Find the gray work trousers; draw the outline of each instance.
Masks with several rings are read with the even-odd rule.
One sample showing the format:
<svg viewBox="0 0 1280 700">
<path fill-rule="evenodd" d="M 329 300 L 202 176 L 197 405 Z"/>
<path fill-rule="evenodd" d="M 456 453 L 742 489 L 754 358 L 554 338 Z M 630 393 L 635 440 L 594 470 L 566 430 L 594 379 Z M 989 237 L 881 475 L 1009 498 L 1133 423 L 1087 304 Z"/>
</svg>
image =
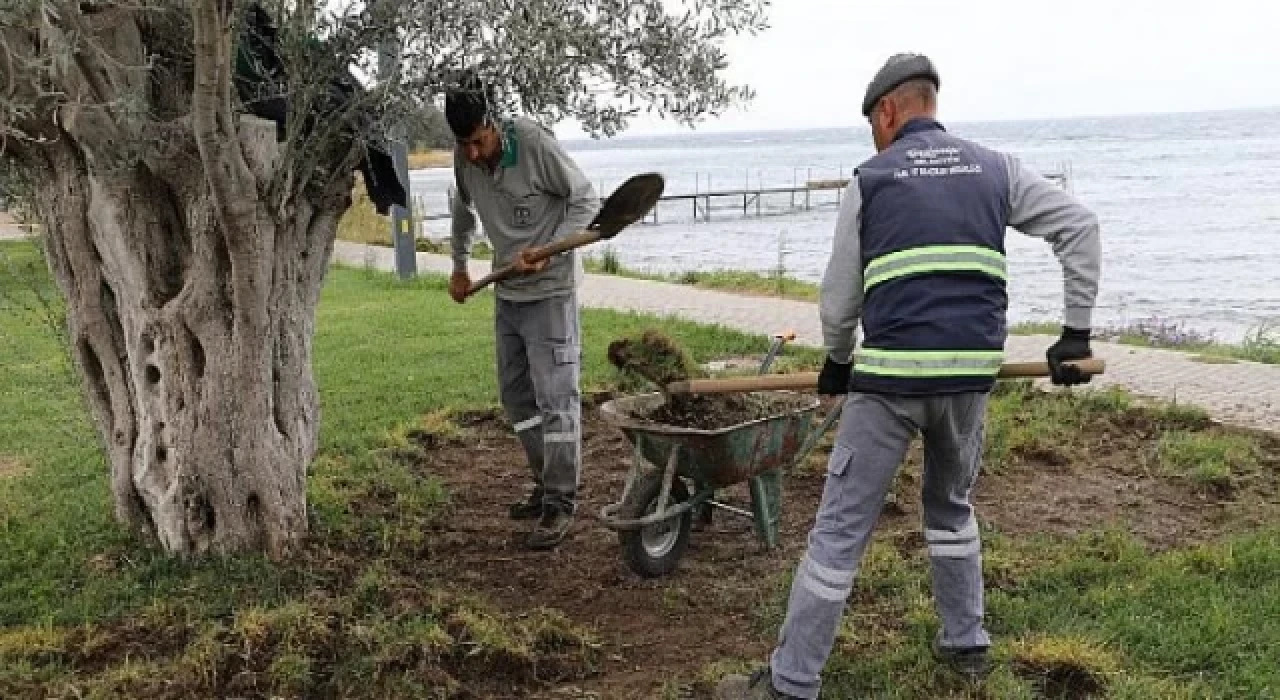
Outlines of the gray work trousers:
<svg viewBox="0 0 1280 700">
<path fill-rule="evenodd" d="M 945 648 L 986 647 L 991 643 L 983 624 L 984 606 L 979 530 L 969 498 L 981 464 L 987 393 L 971 393 L 930 397 L 905 397 L 855 393 L 846 398 L 828 468 L 821 504 L 808 540 L 808 546 L 793 579 L 786 618 L 770 661 L 775 688 L 801 698 L 818 698 L 820 675 L 832 648 L 857 571 L 893 480 L 915 435 L 923 433 L 924 461 L 922 491 L 923 527 L 931 564 L 933 598 L 942 628 L 940 643 Z"/>
<path fill-rule="evenodd" d="M 569 294 L 536 301 L 520 302 L 497 299 L 495 311 L 497 369 L 501 403 L 525 450 L 535 485 L 534 498 L 571 512 L 575 510 L 581 463 L 580 341 L 579 315 L 576 295 Z"/>
</svg>

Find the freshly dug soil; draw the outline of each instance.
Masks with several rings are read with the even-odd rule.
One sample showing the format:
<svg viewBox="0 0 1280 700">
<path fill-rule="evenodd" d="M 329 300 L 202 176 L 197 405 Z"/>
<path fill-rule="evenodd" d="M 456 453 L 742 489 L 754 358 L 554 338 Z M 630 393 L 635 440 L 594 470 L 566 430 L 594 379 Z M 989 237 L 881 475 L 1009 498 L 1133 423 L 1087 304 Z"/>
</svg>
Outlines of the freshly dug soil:
<svg viewBox="0 0 1280 700">
<path fill-rule="evenodd" d="M 800 399 L 760 394 L 691 395 L 686 394 L 666 395 L 665 388 L 670 383 L 705 376 L 689 354 L 672 339 L 656 329 L 647 329 L 638 335 L 616 339 L 608 347 L 608 358 L 624 377 L 633 380 L 642 380 L 654 384 L 665 395 L 666 403 L 649 414 L 635 417 L 643 420 L 666 425 L 703 430 L 715 430 L 769 417 L 801 406 Z"/>
<path fill-rule="evenodd" d="M 458 417 L 462 436 L 432 442 L 409 465 L 424 478 L 441 479 L 449 494 L 450 515 L 428 534 L 421 560 L 414 563 L 423 579 L 477 597 L 514 616 L 550 609 L 599 633 L 601 661 L 593 678 L 532 684 L 495 677 L 491 687 L 474 688 L 465 697 L 476 700 L 647 700 L 666 697 L 710 698 L 710 688 L 702 678 L 709 664 L 741 660 L 762 663 L 774 646 L 790 575 L 803 554 L 825 483 L 826 459 L 833 430 L 808 460 L 785 475 L 778 549 L 764 550 L 749 520 L 721 514 L 694 534 L 678 571 L 665 579 L 644 580 L 629 572 L 621 560 L 617 535 L 591 515 L 620 498 L 634 449 L 621 432 L 605 422 L 596 406 L 613 395 L 584 396 L 582 509 L 567 541 L 553 552 L 531 552 L 521 544 L 532 525 L 509 520 L 507 506 L 526 496 L 529 478 L 523 448 L 500 413 L 477 413 Z M 1183 547 L 1275 524 L 1280 516 L 1280 438 L 1264 439 L 1262 469 L 1225 499 L 1186 480 L 1163 477 L 1146 466 L 1159 443 L 1160 427 L 1137 411 L 1131 415 L 1100 415 L 1081 427 L 1082 443 L 1059 454 L 1017 451 L 1000 473 L 983 473 L 976 485 L 977 514 L 984 527 L 1007 537 L 1069 537 L 1107 525 L 1132 534 L 1154 551 Z M 928 567 L 920 507 L 922 449 L 917 441 L 894 487 L 896 501 L 883 512 L 873 540 L 894 545 L 918 567 Z M 856 613 L 878 625 L 903 625 L 899 617 L 869 618 L 883 593 L 859 587 Z M 995 565 L 987 582 L 992 591 L 1017 585 L 1021 570 L 1006 563 Z M 748 485 L 737 484 L 718 493 L 718 500 L 742 508 L 751 507 Z M 395 509 L 395 494 L 385 494 L 387 510 Z"/>
<path fill-rule="evenodd" d="M 751 393 L 747 394 L 705 395 L 676 395 L 669 397 L 668 402 L 646 415 L 635 417 L 655 423 L 704 430 L 716 430 L 789 412 L 805 404 L 804 400 L 798 397 Z"/>
</svg>

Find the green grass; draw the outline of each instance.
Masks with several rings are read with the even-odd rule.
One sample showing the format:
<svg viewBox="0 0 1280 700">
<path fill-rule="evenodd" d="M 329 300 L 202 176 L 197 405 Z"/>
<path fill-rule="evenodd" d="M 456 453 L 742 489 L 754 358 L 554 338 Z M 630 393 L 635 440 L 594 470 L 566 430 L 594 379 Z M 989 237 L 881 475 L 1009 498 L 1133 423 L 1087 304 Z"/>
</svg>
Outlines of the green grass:
<svg viewBox="0 0 1280 700">
<path fill-rule="evenodd" d="M 1010 381 L 999 384 L 990 402 L 984 467 L 998 473 L 1012 458 L 1028 456 L 1065 466 L 1079 459 L 1088 459 L 1092 439 L 1088 426 L 1093 422 L 1115 421 L 1127 424 L 1130 430 L 1140 429 L 1170 441 L 1170 447 L 1161 449 L 1160 462 L 1177 459 L 1176 472 L 1185 473 L 1203 456 L 1220 452 L 1231 458 L 1222 462 L 1223 476 L 1229 476 L 1232 465 L 1243 471 L 1248 465 L 1236 458 L 1237 450 L 1255 454 L 1259 448 L 1255 437 L 1212 429 L 1208 413 L 1194 406 L 1138 401 L 1122 388 L 1112 387 L 1103 390 L 1048 395 L 1035 389 L 1032 383 Z M 1196 445 L 1211 452 L 1192 452 L 1178 441 L 1181 436 L 1193 438 Z"/>
<path fill-rule="evenodd" d="M 384 274 L 338 267 L 330 273 L 318 312 L 314 360 L 322 407 L 321 448 L 308 481 L 313 516 L 312 539 L 301 558 L 281 565 L 255 557 L 194 563 L 171 561 L 119 531 L 112 521 L 105 466 L 57 329 L 59 311 L 46 274 L 31 244 L 0 244 L 0 665 L 0 697 L 445 697 L 464 683 L 527 687 L 534 677 L 584 678 L 601 664 L 596 635 L 553 610 L 517 615 L 453 592 L 454 582 L 438 580 L 429 566 L 430 531 L 449 510 L 448 492 L 395 455 L 416 448 L 407 435 L 420 427 L 447 438 L 452 411 L 495 406 L 491 296 L 484 292 L 463 307 L 448 301 L 439 277 L 403 284 Z M 827 698 L 1045 698 L 1037 684 L 1059 679 L 1098 686 L 1111 698 L 1274 698 L 1280 679 L 1275 659 L 1280 643 L 1280 531 L 1270 528 L 1197 547 L 1152 554 L 1126 536 L 1102 531 L 1073 539 L 1015 539 L 985 532 L 989 619 L 1001 667 L 983 690 L 969 689 L 936 669 L 926 651 L 937 622 L 930 605 L 927 560 L 886 541 L 871 546 L 827 676 Z M 1180 478 L 1231 477 L 1261 468 L 1254 442 L 1217 429 L 1195 408 L 1145 405 L 1122 391 L 1043 393 L 1009 382 L 993 399 L 987 468 L 1003 469 L 1016 457 L 1060 450 L 1067 462 L 1089 458 L 1089 425 L 1104 420 L 1159 433 L 1146 468 Z M 604 355 L 609 341 L 656 324 L 699 360 L 763 352 L 765 338 L 632 314 L 588 311 L 584 313 L 585 387 L 609 387 L 615 376 Z M 771 639 L 784 607 L 787 580 L 761 582 L 765 600 L 749 624 Z M 706 688 L 723 670 L 743 668 L 743 659 L 725 659 L 700 675 L 695 684 Z M 813 363 L 818 353 L 794 348 L 792 361 Z"/>
<path fill-rule="evenodd" d="M 1190 477 L 1198 481 L 1215 486 L 1227 486 L 1235 475 L 1247 474 L 1257 468 L 1259 452 L 1257 443 L 1244 436 L 1184 431 L 1172 431 L 1161 436 L 1158 447 L 1158 458 L 1161 466 L 1166 472 Z"/>
<path fill-rule="evenodd" d="M 0 335 L 0 416 L 0 455 L 20 461 L 31 473 L 28 477 L 0 479 L 0 624 L 27 623 L 44 619 L 68 622 L 115 614 L 183 586 L 207 584 L 223 598 L 211 607 L 226 610 L 239 595 L 234 585 L 211 585 L 218 580 L 247 583 L 262 593 L 283 585 L 282 574 L 263 562 L 184 566 L 136 548 L 112 525 L 105 464 L 79 394 L 77 380 L 57 337 L 50 331 L 29 287 L 33 279 L 44 294 L 52 291 L 31 245 L 0 243 L 0 263 L 27 270 L 28 274 L 0 276 Z M 381 273 L 335 268 L 329 276 L 317 314 L 314 360 L 322 413 L 321 446 L 312 482 L 322 502 L 345 496 L 330 494 L 329 469 L 378 474 L 406 488 L 413 479 L 392 469 L 371 452 L 385 445 L 391 432 L 441 408 L 496 406 L 491 294 L 480 294 L 464 306 L 447 301 L 445 279 L 428 276 L 407 284 Z M 588 310 L 583 313 L 584 390 L 611 386 L 616 373 L 604 356 L 610 340 L 658 324 L 699 360 L 763 352 L 768 340 L 724 329 L 627 313 Z M 124 578 L 110 579 L 94 576 L 87 563 L 96 553 L 125 548 L 133 564 Z M 793 355 L 815 354 L 796 348 Z"/>
<path fill-rule="evenodd" d="M 314 360 L 322 410 L 321 446 L 308 483 L 313 522 L 311 542 L 298 560 L 279 565 L 258 557 L 190 563 L 168 559 L 119 530 L 113 521 L 106 468 L 57 329 L 59 305 L 45 307 L 38 298 L 54 298 L 44 265 L 31 244 L 0 244 L 0 442 L 0 656 L 0 697 L 35 697 L 76 677 L 84 697 L 332 694 L 365 697 L 436 697 L 428 691 L 471 679 L 508 678 L 518 684 L 551 674 L 582 678 L 598 661 L 591 634 L 552 612 L 517 618 L 450 593 L 448 582 L 433 581 L 425 553 L 430 529 L 448 511 L 447 495 L 436 481 L 411 470 L 395 453 L 410 447 L 403 436 L 416 426 L 445 431 L 448 411 L 496 405 L 491 294 L 483 293 L 464 306 L 449 302 L 441 277 L 400 284 L 388 275 L 353 269 L 332 269 L 318 311 Z M 699 360 L 764 351 L 768 340 L 722 329 L 623 313 L 588 311 L 583 313 L 584 389 L 608 387 L 615 376 L 603 353 L 611 339 L 658 324 Z M 238 674 L 258 690 L 235 686 L 227 677 Z M 97 639 L 135 640 L 105 650 Z M 259 645 L 249 661 L 241 657 L 250 643 Z M 795 358 L 817 354 L 795 348 Z"/>
<path fill-rule="evenodd" d="M 983 534 L 989 626 L 995 641 L 996 672 L 983 687 L 972 687 L 942 670 L 930 659 L 929 644 L 939 625 L 930 596 L 929 563 L 922 548 L 905 551 L 889 538 L 878 538 L 867 552 L 824 679 L 824 698 L 961 698 L 1006 699 L 1055 697 L 1200 698 L 1271 697 L 1280 682 L 1280 668 L 1270 662 L 1280 647 L 1280 523 L 1270 522 L 1263 531 L 1242 533 L 1219 542 L 1156 554 L 1125 533 L 1101 530 L 1070 539 L 1041 535 L 1018 540 L 988 529 Z M 1153 447 L 1144 460 L 1128 466 L 1136 474 L 1154 472 L 1220 487 L 1260 469 L 1261 438 L 1216 427 L 1199 408 L 1141 401 L 1120 389 L 1045 394 L 1026 382 L 1004 382 L 991 399 L 985 470 L 999 473 L 1021 459 L 1060 464 L 1053 469 L 1087 466 L 1099 445 L 1091 428 L 1113 424 Z M 790 581 L 788 576 L 773 584 L 774 594 L 752 622 L 761 635 L 770 639 L 782 622 Z M 709 688 L 724 668 L 738 669 L 733 660 L 705 670 L 692 683 Z"/>
<path fill-rule="evenodd" d="M 1012 324 L 1009 329 L 1010 335 L 1051 335 L 1056 336 L 1061 333 L 1061 324 L 1057 322 L 1043 321 L 1029 321 Z"/>
<path fill-rule="evenodd" d="M 1113 340 L 1124 345 L 1170 349 L 1197 354 L 1202 363 L 1224 363 L 1231 360 L 1239 360 L 1269 364 L 1280 364 L 1280 338 L 1275 325 L 1263 325 L 1250 330 L 1239 343 L 1202 342 L 1190 343 L 1167 343 L 1141 335 L 1131 334 L 1122 334 Z"/>
<path fill-rule="evenodd" d="M 601 253 L 584 255 L 584 267 L 588 273 L 608 274 L 630 278 L 671 283 L 748 295 L 769 296 L 805 301 L 818 301 L 820 286 L 781 274 L 770 274 L 736 270 L 689 271 L 677 273 L 653 273 L 630 268 L 621 263 L 613 249 L 606 247 Z"/>
<path fill-rule="evenodd" d="M 941 670 L 929 659 L 929 643 L 938 628 L 931 606 L 927 561 L 918 553 L 905 556 L 893 546 L 877 543 L 870 550 L 826 672 L 824 698 L 1020 698 L 1067 697 L 1156 698 L 1274 698 L 1280 673 L 1273 660 L 1280 645 L 1280 561 L 1279 531 L 1270 530 L 1200 547 L 1154 555 L 1121 533 L 1097 533 L 1064 542 L 1038 538 L 1019 542 L 988 533 L 985 537 L 987 579 L 1004 581 L 988 588 L 988 627 L 993 636 L 997 668 L 983 688 L 971 687 Z M 768 620 L 771 629 L 780 619 L 782 600 Z M 1020 572 L 1014 581 L 1004 577 L 1010 565 Z M 1078 692 L 1093 687 L 1096 695 Z"/>
<path fill-rule="evenodd" d="M 386 425 L 408 421 L 437 408 L 496 403 L 491 293 L 477 296 L 464 305 L 454 304 L 445 297 L 446 280 L 427 276 L 406 284 L 382 273 L 339 269 L 328 280 L 317 315 L 316 376 L 322 390 L 323 449 L 349 452 L 367 447 Z M 700 362 L 716 357 L 760 353 L 767 349 L 768 340 L 723 328 L 639 314 L 587 309 L 582 315 L 583 388 L 588 391 L 612 386 L 616 373 L 605 357 L 609 341 L 657 325 Z M 787 354 L 811 359 L 819 355 L 815 350 L 791 347 Z"/>
</svg>

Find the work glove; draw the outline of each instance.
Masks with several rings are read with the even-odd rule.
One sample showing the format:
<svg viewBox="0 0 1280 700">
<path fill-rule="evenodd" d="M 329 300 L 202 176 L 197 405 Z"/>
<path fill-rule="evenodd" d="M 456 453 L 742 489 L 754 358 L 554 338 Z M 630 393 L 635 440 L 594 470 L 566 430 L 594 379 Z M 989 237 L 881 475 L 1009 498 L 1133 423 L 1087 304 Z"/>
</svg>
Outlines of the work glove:
<svg viewBox="0 0 1280 700">
<path fill-rule="evenodd" d="M 1090 330 L 1073 328 L 1064 326 L 1060 338 L 1046 352 L 1047 362 L 1049 366 L 1051 382 L 1056 385 L 1069 386 L 1091 382 L 1091 376 L 1083 372 L 1079 368 L 1062 364 L 1067 361 L 1084 359 L 1092 357 L 1090 346 Z"/>
<path fill-rule="evenodd" d="M 818 384 L 818 394 L 830 396 L 847 394 L 851 376 L 852 363 L 838 363 L 828 356 L 819 375 Z"/>
</svg>

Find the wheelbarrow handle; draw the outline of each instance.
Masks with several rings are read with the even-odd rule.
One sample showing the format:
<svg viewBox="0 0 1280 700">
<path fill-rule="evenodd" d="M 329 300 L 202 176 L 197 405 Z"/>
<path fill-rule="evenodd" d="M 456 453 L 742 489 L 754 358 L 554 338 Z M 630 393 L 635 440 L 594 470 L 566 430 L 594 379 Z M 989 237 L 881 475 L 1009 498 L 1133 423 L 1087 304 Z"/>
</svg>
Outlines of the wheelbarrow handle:
<svg viewBox="0 0 1280 700">
<path fill-rule="evenodd" d="M 801 373 L 715 379 L 703 379 L 674 382 L 667 385 L 666 389 L 669 394 L 706 394 L 780 390 L 806 391 L 815 390 L 818 384 L 818 372 Z M 1050 375 L 1047 362 L 1004 363 L 996 376 L 1001 379 L 1046 377 Z M 1096 358 L 1063 363 L 1076 366 L 1087 375 L 1103 374 L 1105 370 L 1105 361 Z"/>
</svg>

